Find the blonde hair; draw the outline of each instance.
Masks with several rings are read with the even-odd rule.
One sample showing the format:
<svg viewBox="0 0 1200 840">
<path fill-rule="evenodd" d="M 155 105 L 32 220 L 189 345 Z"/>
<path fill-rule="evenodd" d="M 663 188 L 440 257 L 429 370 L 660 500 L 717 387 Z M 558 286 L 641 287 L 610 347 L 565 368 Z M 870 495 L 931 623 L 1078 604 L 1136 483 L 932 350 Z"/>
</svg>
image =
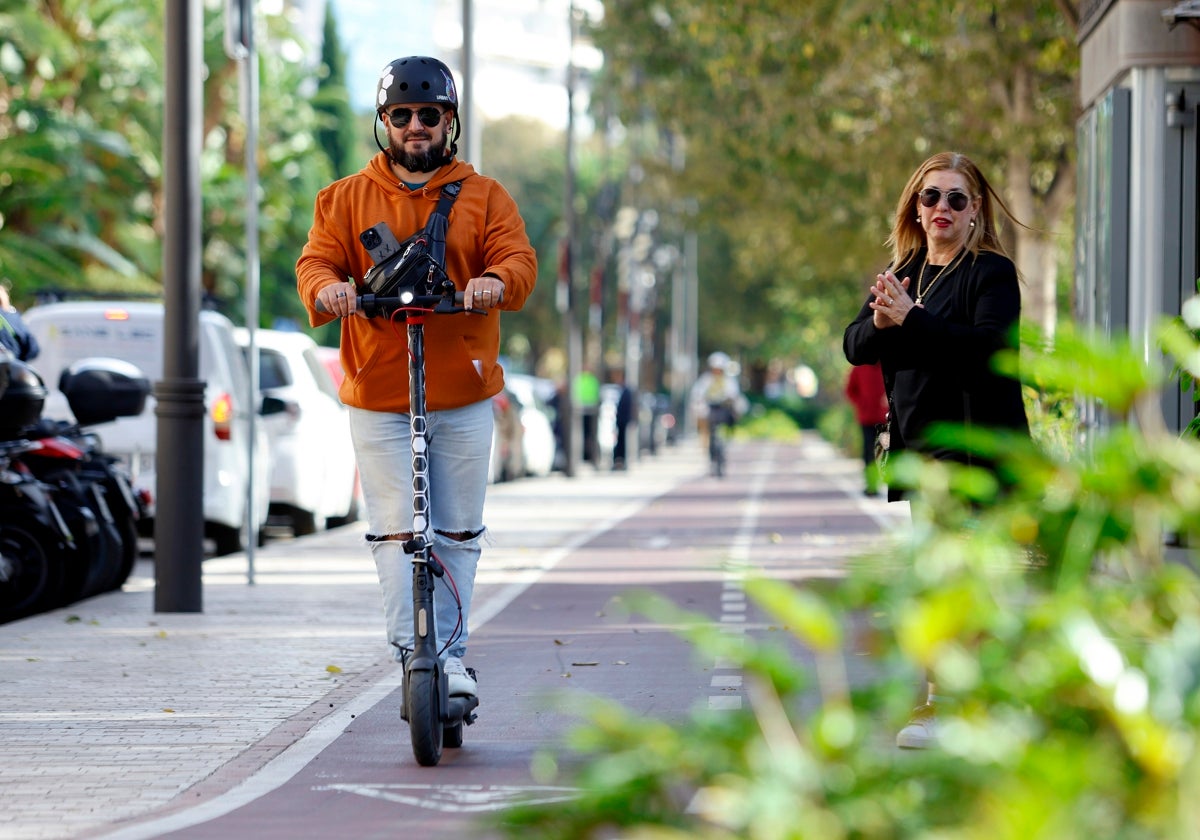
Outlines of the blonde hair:
<svg viewBox="0 0 1200 840">
<path fill-rule="evenodd" d="M 1016 224 L 1020 224 L 973 161 L 961 153 L 943 152 L 932 156 L 922 163 L 911 176 L 899 198 L 892 230 L 886 243 L 891 249 L 892 267 L 899 267 L 912 258 L 926 243 L 924 230 L 917 219 L 918 193 L 925 178 L 930 172 L 947 170 L 957 172 L 963 176 L 971 198 L 981 198 L 980 210 L 975 218 L 976 224 L 970 229 L 965 245 L 966 250 L 975 256 L 981 251 L 989 251 L 1008 256 L 1000 238 L 997 223 L 997 209 Z"/>
</svg>

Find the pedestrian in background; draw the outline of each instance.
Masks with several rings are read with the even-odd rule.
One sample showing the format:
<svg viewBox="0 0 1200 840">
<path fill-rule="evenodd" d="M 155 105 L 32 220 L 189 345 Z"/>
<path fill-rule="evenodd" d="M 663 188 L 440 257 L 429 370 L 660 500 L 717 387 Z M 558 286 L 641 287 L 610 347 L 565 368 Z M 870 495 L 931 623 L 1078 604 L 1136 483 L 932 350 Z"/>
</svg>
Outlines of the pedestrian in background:
<svg viewBox="0 0 1200 840">
<path fill-rule="evenodd" d="M 881 471 L 875 457 L 875 447 L 879 426 L 887 421 L 889 408 L 881 365 L 877 362 L 872 364 L 852 366 L 843 392 L 853 407 L 857 423 L 860 425 L 862 444 L 861 457 L 864 463 L 865 494 L 869 496 L 878 495 L 881 478 Z"/>
<path fill-rule="evenodd" d="M 598 437 L 598 424 L 600 401 L 600 380 L 590 368 L 585 368 L 577 374 L 573 384 L 572 393 L 574 404 L 581 420 L 582 430 L 581 447 L 583 459 L 595 468 L 600 467 L 600 453 Z"/>
<path fill-rule="evenodd" d="M 844 354 L 853 366 L 880 362 L 891 391 L 890 453 L 910 449 L 929 458 L 992 467 L 982 459 L 925 439 L 928 428 L 938 423 L 1005 429 L 1030 434 L 1019 381 L 994 372 L 991 361 L 998 351 L 1015 347 L 1021 307 L 1020 286 L 1016 269 L 1003 248 L 997 225 L 997 210 L 1018 224 L 976 165 L 962 153 L 942 152 L 927 159 L 916 169 L 900 194 L 890 237 L 891 262 L 870 288 L 868 298 L 844 334 Z M 901 748 L 925 748 L 937 744 L 937 686 L 929 679 L 926 699 L 896 738 Z M 889 485 L 888 500 L 899 500 L 903 494 Z"/>
<path fill-rule="evenodd" d="M 10 297 L 11 283 L 5 278 L 0 284 L 0 342 L 19 360 L 28 362 L 36 358 L 41 351 L 36 338 L 29 330 L 16 308 L 12 305 Z"/>
<path fill-rule="evenodd" d="M 634 418 L 633 414 L 634 394 L 631 388 L 626 384 L 624 370 L 618 366 L 610 370 L 609 378 L 610 382 L 619 388 L 617 401 L 614 414 L 614 443 L 612 455 L 612 469 L 618 471 L 627 469 L 627 452 L 628 430 Z"/>
<path fill-rule="evenodd" d="M 407 333 L 385 318 L 360 318 L 355 280 L 363 278 L 373 263 L 359 235 L 384 220 L 401 242 L 425 227 L 445 187 L 461 181 L 461 190 L 449 213 L 445 245 L 445 271 L 474 311 L 429 317 L 426 325 L 427 413 L 423 419 L 429 435 L 428 490 L 433 550 L 453 582 L 434 603 L 437 638 L 446 642 L 443 664 L 450 695 L 476 695 L 476 681 L 464 666 L 473 589 L 484 531 L 483 515 L 493 436 L 492 397 L 501 392 L 505 376 L 497 358 L 500 344 L 499 310 L 519 310 L 534 289 L 538 265 L 516 203 L 502 185 L 454 157 L 461 124 L 456 87 L 448 66 L 435 58 L 415 56 L 395 60 L 382 69 L 375 88 L 376 115 L 388 141 L 360 172 L 332 183 L 318 193 L 310 235 L 296 266 L 299 295 L 315 327 L 340 316 L 340 357 L 345 376 L 338 394 L 350 410 L 350 424 L 368 517 L 368 540 L 381 584 L 388 636 L 396 660 L 402 663 L 413 645 L 412 572 L 403 544 L 413 538 L 413 489 Z"/>
</svg>

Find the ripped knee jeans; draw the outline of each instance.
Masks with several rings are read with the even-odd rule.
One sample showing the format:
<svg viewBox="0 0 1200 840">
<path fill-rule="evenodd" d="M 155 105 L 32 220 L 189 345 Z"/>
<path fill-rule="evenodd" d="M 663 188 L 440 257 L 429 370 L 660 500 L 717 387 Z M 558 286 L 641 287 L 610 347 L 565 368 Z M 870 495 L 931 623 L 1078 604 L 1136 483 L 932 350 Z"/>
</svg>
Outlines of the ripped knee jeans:
<svg viewBox="0 0 1200 840">
<path fill-rule="evenodd" d="M 439 649 L 451 641 L 444 654 L 463 657 L 469 633 L 469 616 L 484 527 L 482 520 L 492 442 L 493 412 L 490 399 L 460 408 L 427 413 L 428 471 L 427 491 L 433 552 L 448 573 L 435 581 L 435 617 Z M 403 552 L 403 541 L 413 535 L 413 489 L 409 415 L 350 408 L 350 420 L 368 521 L 368 545 L 373 554 L 381 586 L 388 639 L 397 662 L 412 645 L 413 633 L 411 557 Z"/>
</svg>

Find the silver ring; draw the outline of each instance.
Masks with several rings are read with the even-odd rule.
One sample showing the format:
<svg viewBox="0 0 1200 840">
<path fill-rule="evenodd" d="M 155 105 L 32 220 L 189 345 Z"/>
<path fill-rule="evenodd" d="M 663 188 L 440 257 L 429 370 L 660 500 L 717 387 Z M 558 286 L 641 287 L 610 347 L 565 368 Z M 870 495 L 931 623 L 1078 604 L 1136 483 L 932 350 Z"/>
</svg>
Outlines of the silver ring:
<svg viewBox="0 0 1200 840">
<path fill-rule="evenodd" d="M 890 306 L 894 304 L 894 300 L 890 297 L 888 297 L 887 300 L 887 304 Z"/>
<path fill-rule="evenodd" d="M 482 297 L 484 293 L 480 291 L 475 291 L 474 294 L 475 297 Z"/>
<path fill-rule="evenodd" d="M 347 296 L 345 291 L 340 291 L 336 294 L 338 298 L 344 298 Z"/>
</svg>

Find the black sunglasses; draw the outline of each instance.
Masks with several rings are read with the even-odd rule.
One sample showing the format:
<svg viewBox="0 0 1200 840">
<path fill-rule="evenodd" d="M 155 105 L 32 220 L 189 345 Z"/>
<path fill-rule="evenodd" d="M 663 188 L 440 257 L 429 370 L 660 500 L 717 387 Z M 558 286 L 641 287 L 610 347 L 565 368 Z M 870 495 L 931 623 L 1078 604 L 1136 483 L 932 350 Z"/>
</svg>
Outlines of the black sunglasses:
<svg viewBox="0 0 1200 840">
<path fill-rule="evenodd" d="M 416 114 L 420 122 L 425 126 L 431 128 L 439 124 L 444 112 L 434 107 L 424 107 L 416 110 Z M 411 108 L 398 107 L 386 113 L 393 127 L 399 128 L 406 127 L 410 122 L 414 112 Z"/>
<path fill-rule="evenodd" d="M 958 190 L 949 190 L 945 195 L 950 208 L 957 212 L 961 212 L 968 206 L 970 199 L 966 193 Z M 943 191 L 936 188 L 926 188 L 918 194 L 921 204 L 926 207 L 935 207 L 940 201 L 943 195 Z"/>
</svg>

